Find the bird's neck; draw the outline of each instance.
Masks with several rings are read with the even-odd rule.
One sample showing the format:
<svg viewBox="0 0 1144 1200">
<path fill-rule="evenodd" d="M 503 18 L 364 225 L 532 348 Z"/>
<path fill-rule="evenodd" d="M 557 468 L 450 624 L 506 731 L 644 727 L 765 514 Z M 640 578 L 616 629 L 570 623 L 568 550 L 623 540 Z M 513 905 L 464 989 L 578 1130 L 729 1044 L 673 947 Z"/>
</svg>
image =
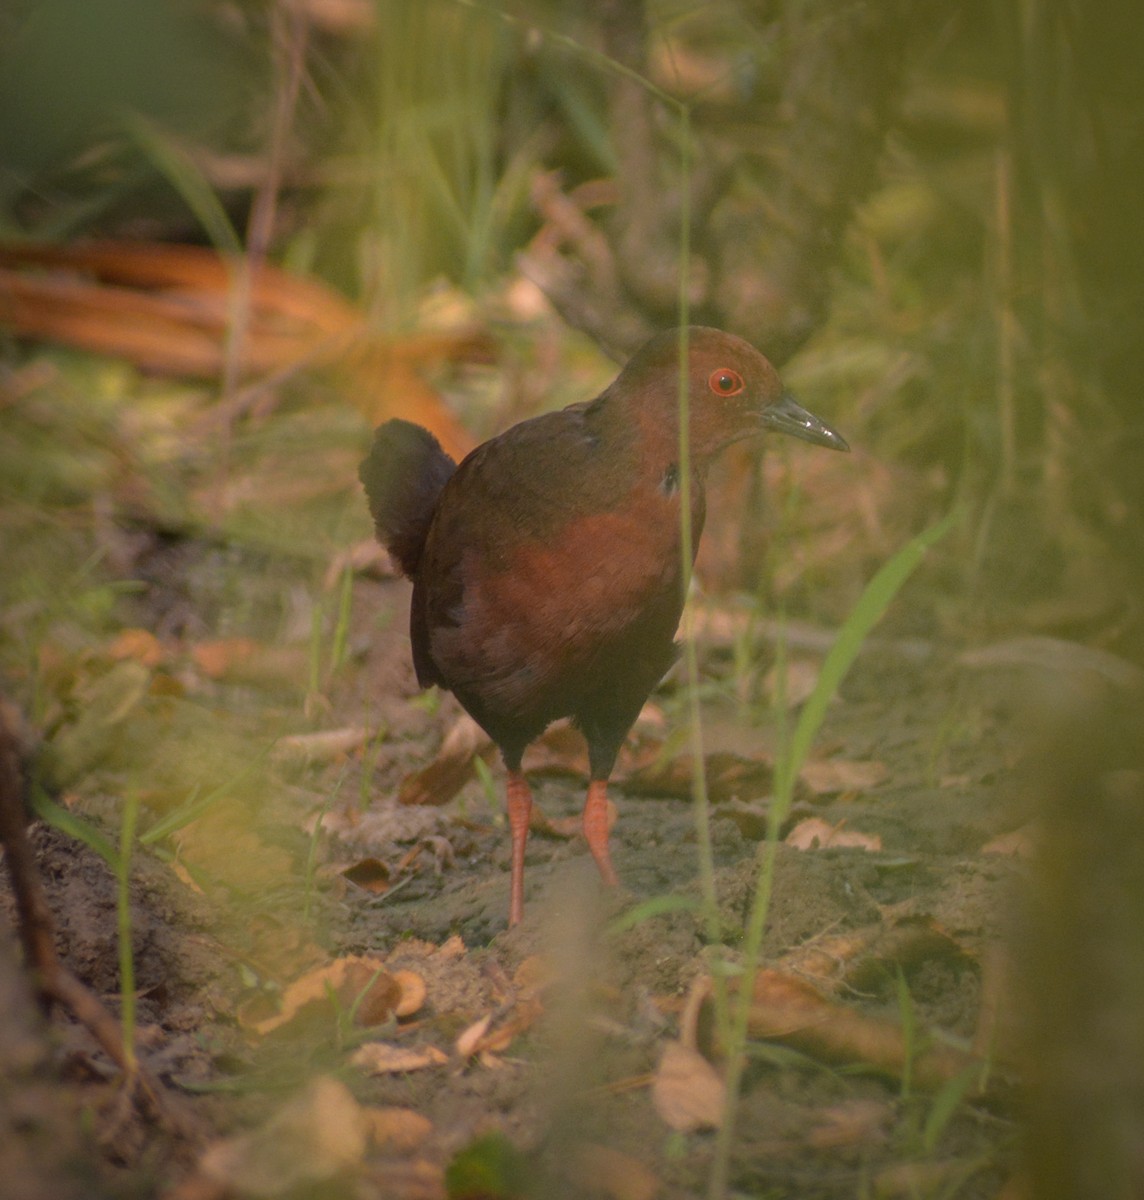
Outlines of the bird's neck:
<svg viewBox="0 0 1144 1200">
<path fill-rule="evenodd" d="M 609 445 L 618 448 L 622 447 L 638 461 L 641 472 L 665 472 L 670 466 L 678 473 L 684 460 L 689 463 L 692 479 L 701 486 L 705 480 L 710 457 L 693 439 L 688 446 L 681 446 L 679 415 L 675 397 L 656 397 L 653 402 L 638 394 L 633 396 L 610 390 L 591 406 L 590 413 L 599 432 Z"/>
</svg>

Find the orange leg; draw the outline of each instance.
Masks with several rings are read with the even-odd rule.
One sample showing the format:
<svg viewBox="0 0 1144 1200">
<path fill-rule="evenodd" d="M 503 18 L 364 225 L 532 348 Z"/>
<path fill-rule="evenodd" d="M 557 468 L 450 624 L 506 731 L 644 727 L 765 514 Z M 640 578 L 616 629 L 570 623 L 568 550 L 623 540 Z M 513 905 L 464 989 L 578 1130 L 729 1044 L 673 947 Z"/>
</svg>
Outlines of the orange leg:
<svg viewBox="0 0 1144 1200">
<path fill-rule="evenodd" d="M 523 880 L 525 851 L 528 834 L 532 800 L 530 788 L 523 774 L 518 771 L 510 771 L 507 780 L 506 794 L 508 818 L 511 834 L 511 872 L 509 926 L 517 925 L 523 918 Z"/>
<path fill-rule="evenodd" d="M 617 886 L 619 882 L 610 860 L 609 845 L 607 780 L 591 780 L 583 813 L 583 830 L 590 849 L 605 883 L 609 886 Z"/>
</svg>

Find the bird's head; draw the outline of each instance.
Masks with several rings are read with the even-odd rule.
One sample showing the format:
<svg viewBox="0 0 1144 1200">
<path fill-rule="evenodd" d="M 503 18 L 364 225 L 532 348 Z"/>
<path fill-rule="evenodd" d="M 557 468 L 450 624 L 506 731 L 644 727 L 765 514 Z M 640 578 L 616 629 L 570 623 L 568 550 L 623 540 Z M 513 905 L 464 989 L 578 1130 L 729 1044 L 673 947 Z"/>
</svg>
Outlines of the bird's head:
<svg viewBox="0 0 1144 1200">
<path fill-rule="evenodd" d="M 773 365 L 744 339 L 713 328 L 691 326 L 687 333 L 690 450 L 699 459 L 709 458 L 731 443 L 770 431 L 788 434 L 809 442 L 842 451 L 850 449 L 845 439 L 827 424 L 802 407 L 784 387 Z M 678 428 L 679 366 L 679 329 L 657 335 L 634 356 L 613 386 L 635 401 L 637 419 L 673 432 Z"/>
</svg>

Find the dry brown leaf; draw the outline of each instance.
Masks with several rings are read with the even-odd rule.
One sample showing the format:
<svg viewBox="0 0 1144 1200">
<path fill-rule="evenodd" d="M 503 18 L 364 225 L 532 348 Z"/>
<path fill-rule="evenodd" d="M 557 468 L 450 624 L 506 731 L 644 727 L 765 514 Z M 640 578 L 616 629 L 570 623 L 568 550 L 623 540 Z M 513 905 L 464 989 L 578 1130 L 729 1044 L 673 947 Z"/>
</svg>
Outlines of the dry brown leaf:
<svg viewBox="0 0 1144 1200">
<path fill-rule="evenodd" d="M 782 685 L 782 698 L 786 708 L 791 709 L 799 707 L 813 694 L 822 665 L 821 659 L 816 658 L 789 657 L 785 664 Z M 773 703 L 777 698 L 779 687 L 779 681 L 776 671 L 773 667 L 767 674 L 764 683 L 766 695 Z"/>
<path fill-rule="evenodd" d="M 399 986 L 401 994 L 393 1011 L 400 1020 L 406 1018 L 421 1010 L 425 1002 L 427 994 L 426 984 L 422 976 L 411 970 L 403 969 L 394 972 L 392 977 Z"/>
<path fill-rule="evenodd" d="M 576 1190 L 607 1197 L 611 1200 L 653 1200 L 660 1192 L 661 1184 L 654 1172 L 638 1159 L 610 1147 L 592 1143 L 579 1146 L 574 1156 L 576 1168 Z"/>
<path fill-rule="evenodd" d="M 532 833 L 563 840 L 574 838 L 581 835 L 583 828 L 583 819 L 581 815 L 553 818 L 548 817 L 539 806 L 534 804 L 530 815 L 529 828 Z M 606 826 L 610 834 L 618 818 L 618 810 L 614 802 L 610 798 L 606 800 Z"/>
<path fill-rule="evenodd" d="M 879 761 L 829 760 L 807 762 L 799 773 L 800 780 L 817 796 L 848 792 L 861 792 L 877 786 L 888 778 L 889 772 L 885 764 Z"/>
<path fill-rule="evenodd" d="M 667 1004 L 677 1004 L 679 1013 L 679 1041 L 689 1049 L 696 1049 L 698 1045 L 698 1024 L 701 1012 L 712 993 L 712 980 L 706 976 L 695 976 L 692 980 L 686 996 L 681 1003 L 675 996 Z M 657 1005 L 662 1009 L 667 1008 L 663 1000 Z"/>
<path fill-rule="evenodd" d="M 479 757 L 491 757 L 495 748 L 488 735 L 472 718 L 464 715 L 450 728 L 435 759 L 427 766 L 405 778 L 399 787 L 398 800 L 402 805 L 427 805 L 438 806 L 447 803 L 472 778 L 474 758 Z"/>
<path fill-rule="evenodd" d="M 286 646 L 269 646 L 250 638 L 237 637 L 200 642 L 191 648 L 191 658 L 203 675 L 212 680 L 268 688 L 287 686 L 296 689 L 307 676 L 308 662 L 306 648 Z"/>
<path fill-rule="evenodd" d="M 963 1160 L 934 1161 L 929 1160 L 922 1162 L 900 1162 L 879 1170 L 872 1181 L 873 1194 L 881 1200 L 895 1200 L 898 1196 L 904 1200 L 912 1200 L 916 1197 L 952 1194 L 954 1182 L 960 1184 L 965 1178 L 969 1164 Z"/>
<path fill-rule="evenodd" d="M 258 831 L 251 826 L 249 814 L 239 809 L 217 806 L 175 833 L 172 838 L 182 859 L 191 867 L 200 867 L 220 881 L 248 889 L 276 886 L 294 870 L 293 858 L 285 848 L 263 841 Z"/>
<path fill-rule="evenodd" d="M 587 779 L 589 772 L 586 742 L 581 732 L 567 720 L 560 720 L 548 728 L 529 748 L 526 763 L 528 774 L 535 776 L 572 777 L 583 780 Z M 630 752 L 631 741 L 621 751 L 621 764 L 625 754 Z"/>
<path fill-rule="evenodd" d="M 938 780 L 938 786 L 944 789 L 951 788 L 963 789 L 974 783 L 976 778 L 973 774 L 966 772 L 959 773 L 943 774 Z"/>
<path fill-rule="evenodd" d="M 473 1057 L 478 1051 L 481 1041 L 485 1037 L 493 1018 L 493 1013 L 489 1012 L 465 1028 L 456 1039 L 454 1047 L 456 1054 L 464 1060 Z"/>
<path fill-rule="evenodd" d="M 319 281 L 291 273 L 266 262 L 239 264 L 206 247 L 134 242 L 95 242 L 57 246 L 9 242 L 0 244 L 0 301 L 5 325 L 21 336 L 53 340 L 126 359 L 154 372 L 219 377 L 232 347 L 234 275 L 239 266 L 246 266 L 249 301 L 244 317 L 239 366 L 244 378 L 336 364 L 347 376 L 346 391 L 375 422 L 399 415 L 431 429 L 451 455 L 460 459 L 475 443 L 419 372 L 445 361 L 491 361 L 494 349 L 487 335 L 476 329 L 385 337 L 372 332 L 366 315 Z"/>
<path fill-rule="evenodd" d="M 200 671 L 210 679 L 219 679 L 228 673 L 236 662 L 248 659 L 257 653 L 258 643 L 249 638 L 228 638 L 201 642 L 191 647 L 191 658 Z"/>
<path fill-rule="evenodd" d="M 363 1110 L 372 1143 L 383 1150 L 405 1154 L 413 1152 L 433 1131 L 432 1122 L 420 1113 L 408 1108 L 396 1106 L 367 1107 Z"/>
<path fill-rule="evenodd" d="M 177 860 L 171 863 L 171 869 L 175 876 L 186 886 L 198 895 L 204 895 L 203 890 L 194 879 L 184 864 Z"/>
<path fill-rule="evenodd" d="M 1029 859 L 1033 857 L 1035 851 L 1036 831 L 1034 825 L 1030 823 L 1010 832 L 995 837 L 983 845 L 980 852 L 984 854 Z"/>
<path fill-rule="evenodd" d="M 888 1020 L 866 1016 L 855 1009 L 831 1001 L 806 981 L 775 970 L 762 970 L 756 976 L 749 1016 L 749 1031 L 752 1037 L 780 1041 L 823 1061 L 833 1063 L 861 1063 L 888 1077 L 899 1078 L 911 1051 L 911 1077 L 916 1085 L 925 1089 L 937 1088 L 971 1066 L 980 1066 L 980 1060 L 958 1048 L 918 1039 L 909 1047 L 901 1026 Z"/>
<path fill-rule="evenodd" d="M 121 631 L 110 643 L 107 648 L 107 655 L 116 660 L 131 659 L 151 668 L 158 666 L 164 657 L 163 647 L 154 634 L 147 630 L 138 628 L 128 628 Z"/>
<path fill-rule="evenodd" d="M 922 913 L 904 916 L 896 921 L 886 923 L 868 950 L 869 959 L 866 963 L 855 963 L 848 969 L 846 979 L 851 986 L 864 990 L 875 986 L 875 969 L 884 977 L 886 966 L 890 964 L 908 971 L 915 969 L 924 962 L 935 960 L 951 963 L 974 957 L 962 943 L 930 916 Z M 877 960 L 872 971 L 870 960 Z"/>
<path fill-rule="evenodd" d="M 717 1128 L 722 1122 L 726 1099 L 725 1083 L 715 1069 L 698 1051 L 677 1041 L 669 1041 L 665 1046 L 652 1084 L 652 1099 L 657 1112 L 669 1127 L 680 1132 L 690 1132 L 704 1128 Z"/>
<path fill-rule="evenodd" d="M 445 960 L 462 957 L 468 952 L 463 940 L 459 934 L 453 934 L 433 953 L 435 958 Z"/>
<path fill-rule="evenodd" d="M 479 329 L 472 328 L 440 333 L 427 331 L 388 338 L 374 336 L 356 339 L 350 349 L 345 368 L 354 401 L 374 424 L 398 416 L 429 429 L 438 439 L 447 453 L 459 461 L 475 446 L 475 439 L 453 416 L 437 391 L 426 383 L 421 371 L 443 362 L 492 362 L 495 357 L 495 348 L 490 338 Z"/>
<path fill-rule="evenodd" d="M 487 1014 L 471 1024 L 456 1040 L 455 1049 L 459 1058 L 466 1059 L 491 1053 L 500 1053 L 507 1049 L 519 1034 L 531 1027 L 543 1010 L 539 996 L 534 993 L 524 993 L 508 1009 L 500 1009 Z"/>
<path fill-rule="evenodd" d="M 431 1045 L 418 1048 L 404 1047 L 382 1042 L 366 1042 L 355 1051 L 350 1060 L 353 1065 L 369 1074 L 380 1075 L 402 1073 L 444 1065 L 449 1061 L 448 1056 L 436 1047 Z"/>
<path fill-rule="evenodd" d="M 654 705 L 644 705 L 635 732 L 621 748 L 613 779 L 631 794 L 688 798 L 692 795 L 694 766 L 689 750 L 668 747 L 662 715 Z M 703 761 L 708 794 L 714 802 L 724 802 L 732 798 L 761 796 L 770 792 L 774 765 L 765 753 L 755 753 L 752 745 L 749 753 L 740 753 L 737 747 L 721 747 L 708 753 Z M 548 729 L 531 747 L 526 764 L 529 775 L 588 778 L 589 768 L 585 739 L 569 722 L 559 722 Z M 559 836 L 571 836 L 574 819 L 544 821 L 532 827 Z"/>
<path fill-rule="evenodd" d="M 347 727 L 341 729 L 320 731 L 302 734 L 287 735 L 278 739 L 273 748 L 272 757 L 279 761 L 290 761 L 304 763 L 338 760 L 367 744 L 376 735 L 376 731 L 363 727 Z"/>
<path fill-rule="evenodd" d="M 713 804 L 735 799 L 757 798 L 770 793 L 773 780 L 773 764 L 764 757 L 749 758 L 729 751 L 715 751 L 705 755 L 704 766 L 708 795 Z M 637 795 L 658 795 L 689 798 L 693 790 L 694 764 L 690 752 L 682 752 L 667 758 L 662 757 L 661 749 L 653 754 L 649 745 L 644 755 L 651 760 L 620 777 L 624 790 Z"/>
<path fill-rule="evenodd" d="M 982 669 L 1003 668 L 1031 669 L 1069 674 L 1081 678 L 1087 677 L 1097 678 L 1114 687 L 1124 690 L 1138 690 L 1144 687 L 1144 672 L 1135 664 L 1101 649 L 1061 639 L 1044 636 L 1029 636 L 1011 639 L 962 653 L 958 660 L 961 665 Z"/>
<path fill-rule="evenodd" d="M 316 1185 L 360 1164 L 366 1150 L 368 1121 L 345 1085 L 328 1077 L 319 1077 L 260 1128 L 252 1132 L 213 1143 L 204 1152 L 199 1163 L 199 1172 L 237 1194 L 259 1197 L 277 1197 L 294 1189 Z"/>
<path fill-rule="evenodd" d="M 304 1014 L 317 1016 L 331 1006 L 331 992 L 338 1006 L 344 1011 L 355 1010 L 355 1023 L 366 1027 L 382 1023 L 395 1013 L 403 998 L 402 984 L 385 970 L 381 960 L 363 956 L 347 956 L 307 972 L 288 986 L 283 993 L 280 1011 L 274 1016 L 255 1023 L 251 1028 L 262 1036 Z"/>
<path fill-rule="evenodd" d="M 582 830 L 582 818 L 577 816 L 554 818 L 548 817 L 539 806 L 534 804 L 530 814 L 529 823 L 530 832 L 555 839 L 567 840 L 576 837 Z M 608 800 L 608 828 L 610 832 L 618 815 L 614 804 Z"/>
<path fill-rule="evenodd" d="M 784 839 L 785 843 L 797 849 L 804 850 L 831 848 L 854 848 L 876 853 L 882 849 L 881 836 L 861 833 L 843 828 L 845 821 L 834 825 L 819 818 L 807 818 L 795 825 Z"/>
<path fill-rule="evenodd" d="M 806 1144 L 817 1150 L 832 1150 L 851 1147 L 865 1147 L 884 1142 L 894 1118 L 894 1111 L 890 1104 L 875 1100 L 855 1099 L 820 1110 L 818 1122 L 807 1132 Z"/>
<path fill-rule="evenodd" d="M 382 894 L 389 889 L 391 875 L 388 865 L 374 857 L 366 857 L 339 872 L 345 878 L 359 887 L 374 894 Z"/>
<path fill-rule="evenodd" d="M 844 979 L 851 964 L 867 955 L 883 931 L 882 925 L 870 925 L 838 934 L 821 935 L 785 953 L 776 967 L 786 973 L 808 979 L 816 984 L 834 988 Z"/>
<path fill-rule="evenodd" d="M 449 1200 L 442 1166 L 423 1158 L 413 1159 L 400 1159 L 390 1158 L 377 1165 L 376 1169 L 368 1172 L 366 1177 L 372 1186 L 360 1190 L 358 1194 L 363 1194 L 383 1200 Z"/>
</svg>

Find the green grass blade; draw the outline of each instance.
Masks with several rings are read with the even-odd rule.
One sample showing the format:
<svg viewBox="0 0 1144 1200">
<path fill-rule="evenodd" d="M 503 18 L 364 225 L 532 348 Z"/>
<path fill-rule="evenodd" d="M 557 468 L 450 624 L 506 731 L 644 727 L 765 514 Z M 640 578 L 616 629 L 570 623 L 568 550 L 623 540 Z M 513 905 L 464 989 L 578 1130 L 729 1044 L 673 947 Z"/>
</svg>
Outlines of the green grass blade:
<svg viewBox="0 0 1144 1200">
<path fill-rule="evenodd" d="M 614 936 L 636 926 L 653 917 L 678 912 L 697 912 L 702 905 L 698 898 L 674 894 L 667 894 L 652 897 L 633 906 L 622 913 L 608 924 L 605 932 L 607 936 Z"/>
<path fill-rule="evenodd" d="M 121 118 L 127 134 L 153 166 L 171 185 L 198 220 L 213 246 L 222 254 L 237 257 L 243 253 L 242 243 L 221 202 L 202 173 L 187 155 L 161 130 L 145 118 L 133 113 L 127 113 Z"/>
<path fill-rule="evenodd" d="M 882 566 L 868 584 L 844 623 L 824 662 L 813 692 L 801 710 L 787 750 L 776 774 L 776 798 L 781 803 L 792 794 L 794 782 L 823 721 L 829 703 L 861 649 L 867 636 L 880 619 L 898 592 L 932 547 L 962 518 L 961 509 L 955 509 L 939 522 L 915 537 Z"/>
<path fill-rule="evenodd" d="M 87 846 L 95 852 L 118 874 L 119 868 L 119 851 L 94 825 L 52 801 L 41 788 L 35 787 L 32 793 L 32 808 L 36 816 L 49 825 Z"/>
</svg>

